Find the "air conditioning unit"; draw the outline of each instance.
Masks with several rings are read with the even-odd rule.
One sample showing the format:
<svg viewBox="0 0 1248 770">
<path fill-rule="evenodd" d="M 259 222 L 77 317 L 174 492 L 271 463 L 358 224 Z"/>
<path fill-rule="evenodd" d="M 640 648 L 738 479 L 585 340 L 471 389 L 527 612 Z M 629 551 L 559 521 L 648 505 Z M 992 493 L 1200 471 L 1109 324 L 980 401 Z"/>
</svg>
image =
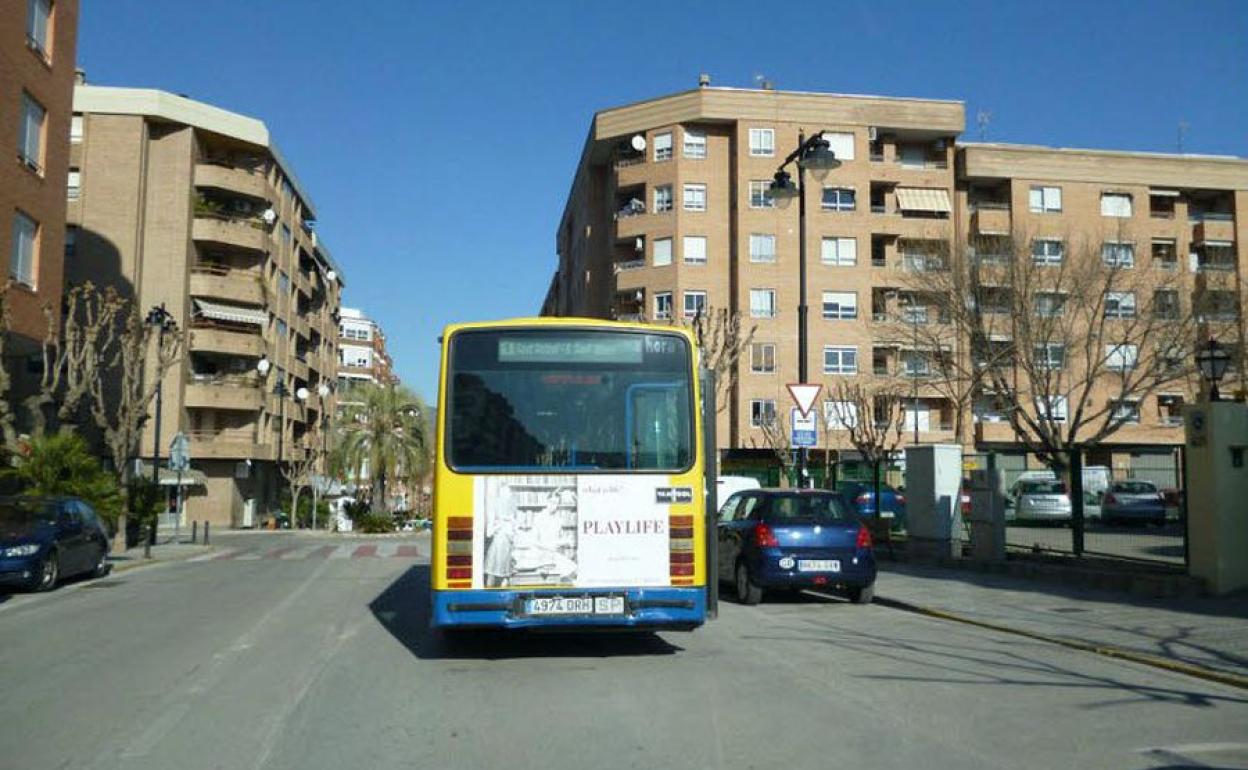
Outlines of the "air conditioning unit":
<svg viewBox="0 0 1248 770">
<path fill-rule="evenodd" d="M 868 129 L 868 137 L 869 141 L 878 141 L 878 128 L 874 126 L 870 126 Z"/>
</svg>

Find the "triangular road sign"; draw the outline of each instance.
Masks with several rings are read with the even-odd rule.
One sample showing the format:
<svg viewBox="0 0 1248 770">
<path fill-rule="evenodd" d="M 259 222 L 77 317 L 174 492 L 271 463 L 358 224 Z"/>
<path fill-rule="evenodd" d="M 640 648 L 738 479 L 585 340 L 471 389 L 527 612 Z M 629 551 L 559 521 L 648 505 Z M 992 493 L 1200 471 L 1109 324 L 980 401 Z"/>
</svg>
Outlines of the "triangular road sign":
<svg viewBox="0 0 1248 770">
<path fill-rule="evenodd" d="M 812 384 L 791 383 L 786 386 L 798 409 L 802 416 L 808 415 L 812 410 L 822 389 L 822 385 Z"/>
</svg>

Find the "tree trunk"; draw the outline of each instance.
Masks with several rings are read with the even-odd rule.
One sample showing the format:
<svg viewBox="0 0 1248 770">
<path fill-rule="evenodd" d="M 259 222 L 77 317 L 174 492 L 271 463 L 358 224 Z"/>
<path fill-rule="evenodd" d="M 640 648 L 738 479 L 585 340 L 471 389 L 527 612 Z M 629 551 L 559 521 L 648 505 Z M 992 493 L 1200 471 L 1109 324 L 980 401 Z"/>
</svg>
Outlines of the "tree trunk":
<svg viewBox="0 0 1248 770">
<path fill-rule="evenodd" d="M 389 507 L 388 502 L 385 496 L 386 490 L 386 484 L 384 471 L 379 471 L 373 474 L 372 483 L 373 508 L 378 511 L 385 513 L 389 513 Z"/>
<path fill-rule="evenodd" d="M 290 515 L 291 519 L 291 523 L 290 525 L 292 530 L 298 528 L 298 504 L 301 491 L 301 485 L 292 485 L 292 510 Z"/>
</svg>

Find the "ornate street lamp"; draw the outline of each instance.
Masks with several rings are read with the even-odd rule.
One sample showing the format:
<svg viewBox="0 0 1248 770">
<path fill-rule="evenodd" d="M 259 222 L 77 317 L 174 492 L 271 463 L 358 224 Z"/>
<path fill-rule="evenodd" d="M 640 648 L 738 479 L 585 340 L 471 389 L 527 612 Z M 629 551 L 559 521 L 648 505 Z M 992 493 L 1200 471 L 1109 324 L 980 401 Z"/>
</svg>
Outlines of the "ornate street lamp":
<svg viewBox="0 0 1248 770">
<path fill-rule="evenodd" d="M 1199 348 L 1195 355 L 1196 363 L 1203 379 L 1207 380 L 1210 384 L 1210 400 L 1215 402 L 1220 400 L 1218 384 L 1225 374 L 1230 362 L 1231 355 L 1224 346 L 1220 344 L 1211 336 L 1206 345 Z"/>
</svg>

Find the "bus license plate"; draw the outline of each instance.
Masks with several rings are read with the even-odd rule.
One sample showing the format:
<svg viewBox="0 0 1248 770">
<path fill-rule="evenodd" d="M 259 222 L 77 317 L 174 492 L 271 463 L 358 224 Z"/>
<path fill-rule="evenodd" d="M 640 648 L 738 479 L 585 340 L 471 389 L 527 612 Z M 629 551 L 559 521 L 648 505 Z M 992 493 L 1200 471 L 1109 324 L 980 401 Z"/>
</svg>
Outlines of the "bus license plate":
<svg viewBox="0 0 1248 770">
<path fill-rule="evenodd" d="M 575 597 L 535 597 L 527 600 L 526 611 L 528 615 L 619 615 L 624 613 L 624 596 L 593 597 L 587 596 L 577 596 Z"/>
<path fill-rule="evenodd" d="M 801 572 L 814 572 L 818 571 L 825 572 L 840 572 L 841 565 L 839 560 L 798 560 L 798 570 Z"/>
</svg>

